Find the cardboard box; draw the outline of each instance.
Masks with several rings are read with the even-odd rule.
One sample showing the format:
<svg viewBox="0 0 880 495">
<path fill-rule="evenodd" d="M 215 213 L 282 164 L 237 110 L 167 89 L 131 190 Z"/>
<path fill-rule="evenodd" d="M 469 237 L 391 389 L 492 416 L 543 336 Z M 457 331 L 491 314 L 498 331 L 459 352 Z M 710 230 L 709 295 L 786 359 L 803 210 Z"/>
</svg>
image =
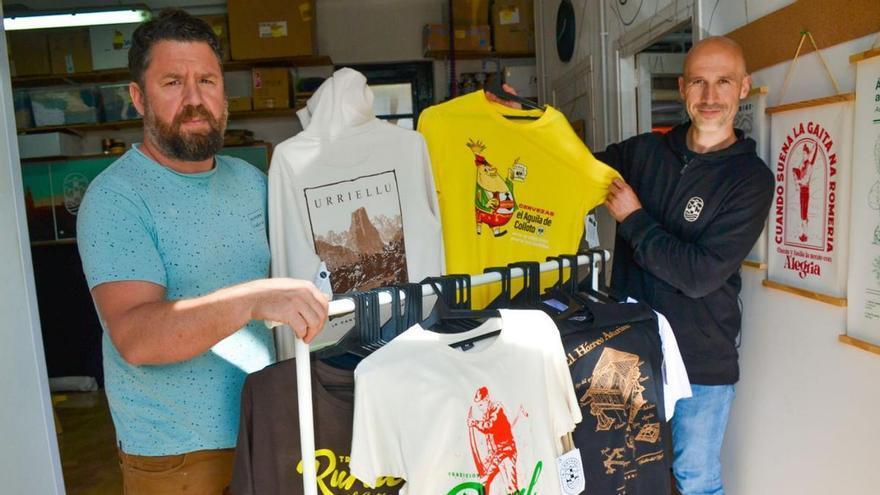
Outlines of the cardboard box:
<svg viewBox="0 0 880 495">
<path fill-rule="evenodd" d="M 497 53 L 534 53 L 535 49 L 533 8 L 531 0 L 496 0 L 493 6 L 492 24 L 493 28 L 493 45 Z"/>
<path fill-rule="evenodd" d="M 51 69 L 53 74 L 66 74 L 93 71 L 89 28 L 58 29 L 48 30 L 48 40 Z"/>
<path fill-rule="evenodd" d="M 51 132 L 47 133 L 27 134 L 18 136 L 20 158 L 52 157 L 65 156 L 78 156 L 82 154 L 82 138 L 76 134 L 64 132 Z"/>
<path fill-rule="evenodd" d="M 251 97 L 245 96 L 231 96 L 227 98 L 228 104 L 228 112 L 237 112 L 248 111 L 252 110 L 252 101 Z"/>
<path fill-rule="evenodd" d="M 93 86 L 65 86 L 34 89 L 30 91 L 31 103 L 35 126 L 49 126 L 88 123 L 97 123 L 99 119 L 99 101 L 97 92 Z"/>
<path fill-rule="evenodd" d="M 132 34 L 140 24 L 134 23 L 132 24 L 124 24 L 93 26 L 89 27 L 89 31 L 93 70 L 99 70 L 128 67 L 128 52 L 131 45 Z"/>
<path fill-rule="evenodd" d="M 491 51 L 490 37 L 491 33 L 488 25 L 463 28 L 454 28 L 455 52 L 468 51 Z M 423 31 L 424 47 L 425 51 L 443 51 L 449 49 L 448 30 L 448 25 L 430 24 L 424 27 Z"/>
<path fill-rule="evenodd" d="M 263 0 L 257 9 L 251 0 L 228 0 L 227 9 L 229 24 L 229 34 L 232 59 L 241 60 L 312 55 L 315 53 L 315 26 L 316 12 L 314 0 Z"/>
<path fill-rule="evenodd" d="M 22 30 L 20 31 L 11 31 L 7 33 L 8 48 L 11 54 L 10 63 L 11 76 L 47 75 L 51 73 L 51 66 L 49 60 L 49 52 L 46 34 L 45 30 Z"/>
<path fill-rule="evenodd" d="M 207 22 L 217 37 L 218 37 L 223 54 L 222 60 L 226 61 L 230 60 L 230 48 L 228 24 L 226 15 L 207 15 L 205 16 L 197 16 L 201 19 Z"/>
<path fill-rule="evenodd" d="M 110 122 L 139 119 L 141 117 L 131 100 L 128 83 L 119 83 L 115 84 L 103 84 L 99 86 L 99 90 L 105 121 Z"/>
<path fill-rule="evenodd" d="M 252 86 L 253 82 L 252 75 L 252 71 L 248 69 L 249 70 L 233 71 L 227 71 L 223 73 L 224 79 L 225 91 L 228 96 L 252 96 Z"/>
<path fill-rule="evenodd" d="M 490 15 L 489 0 L 452 0 L 453 12 L 453 25 L 457 27 L 466 27 L 490 24 Z M 448 7 L 444 1 L 443 9 L 448 11 Z M 449 16 L 447 12 L 444 17 Z"/>
<path fill-rule="evenodd" d="M 290 81 L 288 68 L 254 68 L 252 71 L 252 84 L 253 106 L 253 110 L 276 108 L 289 108 L 290 96 Z"/>
</svg>

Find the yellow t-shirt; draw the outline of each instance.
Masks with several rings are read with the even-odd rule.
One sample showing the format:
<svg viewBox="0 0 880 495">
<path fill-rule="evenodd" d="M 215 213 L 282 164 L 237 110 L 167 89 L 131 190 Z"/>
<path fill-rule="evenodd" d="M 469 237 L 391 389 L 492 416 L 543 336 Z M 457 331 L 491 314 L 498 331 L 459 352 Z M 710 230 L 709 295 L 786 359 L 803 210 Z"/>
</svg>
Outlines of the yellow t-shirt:
<svg viewBox="0 0 880 495">
<path fill-rule="evenodd" d="M 439 201 L 444 240 L 447 273 L 477 274 L 488 267 L 502 266 L 519 261 L 545 261 L 546 257 L 576 252 L 584 230 L 584 215 L 605 200 L 610 182 L 620 174 L 596 159 L 574 132 L 563 114 L 550 106 L 543 112 L 535 110 L 516 110 L 487 101 L 481 90 L 426 109 L 420 116 L 417 129 L 426 137 Z M 477 308 L 488 302 L 490 295 L 482 291 L 475 291 L 472 304 Z M 538 116 L 538 120 L 508 119 L 504 115 Z M 556 274 L 551 271 L 549 279 L 556 280 Z"/>
</svg>

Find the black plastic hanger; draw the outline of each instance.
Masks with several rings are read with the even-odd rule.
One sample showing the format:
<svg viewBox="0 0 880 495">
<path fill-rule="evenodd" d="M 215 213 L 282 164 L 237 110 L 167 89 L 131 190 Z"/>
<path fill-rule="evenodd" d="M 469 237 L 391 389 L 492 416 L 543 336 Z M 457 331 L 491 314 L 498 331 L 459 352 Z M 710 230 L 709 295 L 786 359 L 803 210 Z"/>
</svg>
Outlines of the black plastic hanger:
<svg viewBox="0 0 880 495">
<path fill-rule="evenodd" d="M 390 317 L 386 322 L 381 325 L 377 344 L 381 347 L 388 343 L 405 330 L 404 325 L 405 316 L 401 306 L 400 290 L 394 286 L 375 289 L 377 293 L 387 292 L 391 298 L 391 303 L 390 307 L 391 313 Z"/>
<path fill-rule="evenodd" d="M 371 353 L 379 348 L 384 344 L 381 341 L 381 326 L 379 308 L 379 296 L 378 292 L 374 290 L 361 292 L 360 302 L 362 307 L 362 319 L 359 327 L 360 346 L 367 354 Z"/>
<path fill-rule="evenodd" d="M 399 290 L 403 292 L 404 296 L 403 311 L 404 317 L 401 332 L 417 324 L 422 320 L 423 308 L 422 284 L 414 283 L 405 283 L 394 286 Z"/>
<path fill-rule="evenodd" d="M 425 279 L 423 282 L 431 285 L 438 297 L 428 317 L 421 322 L 422 328 L 440 333 L 458 333 L 471 330 L 477 327 L 487 319 L 501 316 L 498 310 L 486 310 L 454 309 L 449 307 L 447 295 L 442 294 L 443 277 Z"/>
<path fill-rule="evenodd" d="M 453 307 L 455 309 L 472 309 L 471 304 L 471 298 L 472 292 L 470 275 L 462 274 L 447 275 L 453 279 L 455 288 L 454 297 L 455 303 Z"/>
<path fill-rule="evenodd" d="M 369 317 L 368 312 L 367 294 L 360 292 L 334 295 L 334 300 L 345 299 L 350 299 L 355 303 L 354 318 L 354 326 L 335 344 L 313 352 L 313 357 L 320 359 L 335 367 L 347 369 L 354 369 L 358 363 L 373 350 L 365 344 L 369 339 L 370 330 L 367 326 L 374 323 L 378 325 L 378 315 L 372 322 Z"/>
<path fill-rule="evenodd" d="M 606 303 L 617 303 L 619 302 L 610 295 L 605 282 L 607 263 L 604 256 L 604 251 L 597 249 L 590 249 L 583 251 L 579 251 L 578 255 L 585 255 L 589 257 L 590 261 L 590 275 L 583 280 L 579 285 L 580 291 L 594 298 L 599 302 Z M 597 275 L 598 280 L 596 289 L 592 287 L 592 272 L 595 268 L 595 262 L 597 256 L 600 262 L 600 269 Z"/>
<path fill-rule="evenodd" d="M 437 302 L 443 303 L 438 307 L 436 301 L 431 313 L 438 317 L 441 313 L 444 317 L 443 325 L 435 331 L 447 333 L 456 333 L 470 330 L 479 325 L 479 322 L 475 322 L 475 317 L 461 316 L 458 312 L 471 310 L 470 302 L 471 288 L 469 275 L 449 274 L 444 276 L 428 278 L 422 281 L 431 285 L 437 297 Z M 439 322 L 432 318 L 430 326 L 437 326 Z"/>
<path fill-rule="evenodd" d="M 578 288 L 577 284 L 579 275 L 577 255 L 548 256 L 547 261 L 556 261 L 558 265 L 558 279 L 555 285 L 550 288 L 544 293 L 540 307 L 544 311 L 557 321 L 563 321 L 586 309 L 585 301 L 578 296 Z M 569 279 L 564 281 L 564 261 L 569 261 L 570 272 Z"/>
<path fill-rule="evenodd" d="M 546 107 L 538 104 L 533 101 L 508 92 L 503 89 L 500 79 L 496 77 L 490 82 L 484 86 L 484 92 L 489 93 L 502 100 L 515 102 L 520 104 L 523 108 L 535 110 L 545 111 Z M 535 120 L 541 117 L 526 115 L 504 115 L 505 118 L 512 119 Z"/>
<path fill-rule="evenodd" d="M 520 308 L 536 308 L 540 303 L 540 263 L 536 262 L 518 262 L 507 265 L 511 268 L 520 268 L 523 272 L 523 288 L 511 299 L 511 307 Z"/>
<path fill-rule="evenodd" d="M 487 305 L 485 309 L 498 309 L 510 307 L 512 294 L 511 279 L 511 267 L 492 267 L 484 269 L 484 273 L 498 272 L 501 276 L 501 293 Z"/>
</svg>

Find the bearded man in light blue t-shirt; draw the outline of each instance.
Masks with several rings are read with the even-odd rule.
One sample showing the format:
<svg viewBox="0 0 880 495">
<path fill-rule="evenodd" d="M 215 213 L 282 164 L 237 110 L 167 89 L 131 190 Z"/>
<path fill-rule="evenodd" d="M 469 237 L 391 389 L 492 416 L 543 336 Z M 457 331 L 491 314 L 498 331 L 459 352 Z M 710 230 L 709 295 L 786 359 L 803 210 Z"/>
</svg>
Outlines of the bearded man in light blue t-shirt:
<svg viewBox="0 0 880 495">
<path fill-rule="evenodd" d="M 129 56 L 131 100 L 144 118 L 144 143 L 133 147 L 92 182 L 80 209 L 78 223 L 78 244 L 87 280 L 104 329 L 103 345 L 106 390 L 116 430 L 126 493 L 220 493 L 229 482 L 238 423 L 240 392 L 246 374 L 269 364 L 275 355 L 271 335 L 259 320 L 280 321 L 308 342 L 319 332 L 327 315 L 327 300 L 310 282 L 288 279 L 269 279 L 269 252 L 266 229 L 267 202 L 266 177 L 256 168 L 240 160 L 216 155 L 222 146 L 227 114 L 219 43 L 210 25 L 179 10 L 169 10 L 140 26 L 134 33 Z"/>
</svg>

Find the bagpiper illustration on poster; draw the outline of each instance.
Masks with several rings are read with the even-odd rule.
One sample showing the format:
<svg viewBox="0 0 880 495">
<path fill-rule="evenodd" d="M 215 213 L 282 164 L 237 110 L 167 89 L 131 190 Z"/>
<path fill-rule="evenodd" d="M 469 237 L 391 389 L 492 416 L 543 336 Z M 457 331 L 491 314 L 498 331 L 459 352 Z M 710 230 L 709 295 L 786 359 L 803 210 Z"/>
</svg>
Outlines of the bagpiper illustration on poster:
<svg viewBox="0 0 880 495">
<path fill-rule="evenodd" d="M 816 295 L 818 299 L 842 304 L 846 295 L 848 220 L 852 138 L 853 94 L 848 94 L 771 108 L 771 145 L 772 168 L 776 177 L 774 201 L 769 221 L 768 280 L 784 286 Z"/>
<path fill-rule="evenodd" d="M 850 258 L 848 284 L 847 336 L 875 344 L 880 344 L 880 51 L 875 50 L 870 58 L 855 56 L 850 60 L 859 59 L 856 66 L 857 70 L 853 154 L 853 187 L 851 207 L 852 229 L 850 240 Z"/>
<path fill-rule="evenodd" d="M 768 88 L 764 86 L 752 88 L 747 98 L 740 102 L 738 111 L 734 120 L 734 127 L 743 131 L 745 137 L 753 139 L 756 143 L 756 153 L 769 167 L 771 163 L 769 159 L 769 127 L 766 113 Z M 764 229 L 756 243 L 746 258 L 747 264 L 760 267 L 766 267 L 768 244 L 768 227 L 766 223 Z"/>
</svg>

